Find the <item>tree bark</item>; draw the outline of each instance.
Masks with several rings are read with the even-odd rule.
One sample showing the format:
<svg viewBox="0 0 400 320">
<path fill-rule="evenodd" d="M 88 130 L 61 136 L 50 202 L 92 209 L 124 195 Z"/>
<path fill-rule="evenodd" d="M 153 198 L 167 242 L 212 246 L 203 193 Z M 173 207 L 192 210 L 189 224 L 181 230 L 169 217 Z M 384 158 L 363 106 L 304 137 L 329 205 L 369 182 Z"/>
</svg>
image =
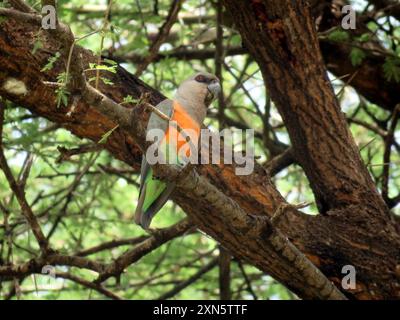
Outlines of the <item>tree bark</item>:
<svg viewBox="0 0 400 320">
<path fill-rule="evenodd" d="M 247 2 L 237 1 L 224 1 L 226 9 L 233 16 L 244 44 L 259 65 L 269 92 L 280 112 L 290 135 L 296 157 L 308 178 L 321 214 L 319 218 L 340 234 L 340 238 L 360 247 L 360 252 L 356 254 L 353 247 L 351 253 L 342 247 L 340 257 L 345 264 L 352 264 L 364 269 L 369 268 L 366 263 L 367 256 L 382 254 L 386 256 L 384 263 L 388 263 L 386 276 L 390 276 L 394 282 L 392 287 L 390 280 L 385 281 L 387 290 L 399 297 L 399 291 L 396 267 L 399 263 L 399 235 L 396 231 L 394 223 L 390 218 L 388 209 L 373 183 L 369 173 L 362 161 L 357 147 L 348 128 L 328 78 L 310 11 L 305 1 L 254 0 Z M 327 230 L 325 244 L 318 244 L 319 249 L 325 248 L 332 234 Z M 333 260 L 338 260 L 338 253 L 331 250 L 326 258 Z M 391 247 L 391 254 L 383 254 L 383 245 Z M 370 289 L 371 297 L 375 296 L 375 291 Z M 313 236 L 322 239 L 325 235 Z M 361 244 L 371 243 L 367 247 Z M 373 286 L 382 286 L 375 282 Z M 374 282 L 369 278 L 369 285 Z M 320 256 L 324 255 L 321 250 Z"/>
</svg>

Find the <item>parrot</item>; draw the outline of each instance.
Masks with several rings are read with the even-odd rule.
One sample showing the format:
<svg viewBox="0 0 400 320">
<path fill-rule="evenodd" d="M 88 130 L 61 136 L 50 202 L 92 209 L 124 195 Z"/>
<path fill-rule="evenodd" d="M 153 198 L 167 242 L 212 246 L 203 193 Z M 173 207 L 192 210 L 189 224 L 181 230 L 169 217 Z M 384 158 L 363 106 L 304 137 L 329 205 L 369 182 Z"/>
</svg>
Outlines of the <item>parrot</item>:
<svg viewBox="0 0 400 320">
<path fill-rule="evenodd" d="M 184 166 L 185 162 L 184 156 L 190 156 L 191 149 L 189 147 L 183 155 L 180 150 L 188 141 L 185 136 L 186 130 L 191 132 L 190 140 L 199 142 L 200 130 L 207 113 L 207 110 L 212 101 L 216 99 L 221 90 L 220 80 L 214 75 L 206 72 L 198 72 L 180 84 L 173 99 L 166 99 L 160 102 L 155 108 L 168 117 L 171 121 L 166 120 L 154 111 L 151 113 L 147 127 L 147 131 L 154 129 L 162 130 L 163 136 L 157 144 L 158 150 L 168 159 L 169 163 L 173 163 Z M 162 181 L 154 176 L 153 170 L 148 162 L 144 152 L 142 160 L 138 203 L 135 212 L 135 222 L 145 230 L 149 229 L 152 219 L 167 201 L 175 187 L 176 183 Z M 170 137 L 176 137 L 183 134 L 184 139 L 174 140 Z M 173 126 L 174 121 L 177 125 Z"/>
</svg>

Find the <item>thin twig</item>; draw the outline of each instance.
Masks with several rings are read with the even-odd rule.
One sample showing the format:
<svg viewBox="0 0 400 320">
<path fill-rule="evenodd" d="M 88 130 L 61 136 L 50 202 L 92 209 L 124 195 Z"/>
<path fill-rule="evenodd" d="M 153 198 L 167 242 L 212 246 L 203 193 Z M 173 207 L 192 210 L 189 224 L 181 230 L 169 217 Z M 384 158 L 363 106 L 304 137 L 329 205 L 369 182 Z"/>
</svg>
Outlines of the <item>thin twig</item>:
<svg viewBox="0 0 400 320">
<path fill-rule="evenodd" d="M 63 272 L 58 272 L 57 271 L 56 276 L 57 277 L 69 280 L 79 284 L 83 286 L 96 291 L 104 295 L 105 296 L 114 300 L 122 300 L 122 298 L 114 293 L 110 291 L 105 288 L 100 284 L 88 281 L 82 278 L 76 276 L 69 273 Z"/>
<path fill-rule="evenodd" d="M 47 241 L 35 216 L 25 197 L 24 191 L 15 179 L 9 167 L 6 159 L 4 153 L 2 142 L 0 142 L 0 167 L 3 171 L 9 184 L 19 203 L 23 214 L 31 228 L 34 235 L 44 255 L 50 253 L 50 247 L 48 241 Z M 0 127 L 2 128 L 2 126 L 4 115 L 4 107 L 1 107 L 0 112 Z M 0 136 L 0 141 L 2 141 L 2 136 Z M 0 129 L 1 134 L 3 129 Z"/>
<path fill-rule="evenodd" d="M 173 0 L 167 17 L 164 23 L 161 27 L 158 34 L 151 45 L 149 49 L 149 53 L 144 59 L 137 67 L 135 75 L 139 77 L 157 55 L 159 50 L 161 46 L 165 41 L 172 27 L 176 21 L 183 2 L 183 0 Z"/>
<path fill-rule="evenodd" d="M 103 49 L 105 36 L 104 32 L 106 31 L 109 23 L 109 20 L 110 12 L 112 4 L 112 0 L 109 0 L 109 1 L 105 15 L 103 21 L 103 25 L 101 29 L 101 35 L 100 48 L 97 61 L 97 67 L 101 64 L 101 54 Z M 96 73 L 95 88 L 98 89 L 100 74 L 100 70 L 98 67 L 96 71 Z"/>
<path fill-rule="evenodd" d="M 214 258 L 207 264 L 199 270 L 192 276 L 186 280 L 181 282 L 172 289 L 169 291 L 161 295 L 157 300 L 165 300 L 171 298 L 193 283 L 197 281 L 199 279 L 205 274 L 214 268 L 218 263 L 218 258 Z"/>
</svg>

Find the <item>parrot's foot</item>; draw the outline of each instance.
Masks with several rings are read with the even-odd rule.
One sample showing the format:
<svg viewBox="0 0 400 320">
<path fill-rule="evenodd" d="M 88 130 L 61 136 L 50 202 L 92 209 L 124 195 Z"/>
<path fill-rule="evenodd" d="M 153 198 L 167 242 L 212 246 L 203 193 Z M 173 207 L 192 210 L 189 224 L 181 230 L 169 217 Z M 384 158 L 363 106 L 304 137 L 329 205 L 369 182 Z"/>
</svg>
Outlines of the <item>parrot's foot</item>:
<svg viewBox="0 0 400 320">
<path fill-rule="evenodd" d="M 193 167 L 189 162 L 187 163 L 183 163 L 179 164 L 179 167 L 180 175 L 184 174 L 191 170 Z"/>
<path fill-rule="evenodd" d="M 189 163 L 180 163 L 177 165 L 180 169 L 181 170 L 182 170 L 189 165 L 187 164 Z"/>
<path fill-rule="evenodd" d="M 175 164 L 171 164 L 170 166 L 172 167 L 180 173 L 181 172 L 189 165 L 187 164 L 181 163 L 177 163 Z"/>
<path fill-rule="evenodd" d="M 192 165 L 189 163 L 176 163 L 172 164 L 168 164 L 172 169 L 173 167 L 175 172 L 168 177 L 168 181 L 173 181 L 177 180 L 182 176 L 189 172 L 190 169 L 191 171 Z M 155 180 L 163 180 L 162 175 L 158 175 L 156 170 L 154 173 L 153 171 L 153 175 L 152 179 Z"/>
<path fill-rule="evenodd" d="M 288 210 L 292 209 L 296 210 L 304 208 L 310 205 L 310 203 L 304 202 L 303 202 L 296 205 L 294 205 L 287 203 L 281 203 L 275 211 L 273 215 L 270 220 L 272 225 L 276 226 L 277 225 L 278 225 L 281 220 L 282 217 L 286 214 Z"/>
</svg>

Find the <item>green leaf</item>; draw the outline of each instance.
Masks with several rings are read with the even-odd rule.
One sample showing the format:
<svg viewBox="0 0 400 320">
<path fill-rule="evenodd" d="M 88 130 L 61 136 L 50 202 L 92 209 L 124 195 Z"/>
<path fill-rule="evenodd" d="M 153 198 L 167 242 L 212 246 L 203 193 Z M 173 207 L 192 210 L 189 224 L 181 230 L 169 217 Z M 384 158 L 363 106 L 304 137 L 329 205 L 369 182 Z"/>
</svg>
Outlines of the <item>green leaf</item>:
<svg viewBox="0 0 400 320">
<path fill-rule="evenodd" d="M 359 37 L 358 40 L 361 42 L 367 42 L 371 40 L 371 34 L 369 33 L 365 33 Z"/>
<path fill-rule="evenodd" d="M 362 62 L 366 56 L 365 52 L 362 49 L 355 47 L 351 50 L 350 54 L 351 64 L 352 62 L 353 66 L 359 66 Z"/>
<path fill-rule="evenodd" d="M 59 108 L 61 104 L 61 102 L 64 106 L 68 106 L 68 97 L 70 93 L 66 90 L 64 86 L 61 87 L 55 90 L 55 91 L 57 98 L 57 108 Z"/>
<path fill-rule="evenodd" d="M 113 85 L 114 83 L 110 80 L 104 77 L 101 77 L 99 78 L 104 84 L 109 85 Z M 89 83 L 96 81 L 96 77 L 90 77 L 88 80 Z"/>
<path fill-rule="evenodd" d="M 392 57 L 387 57 L 383 66 L 383 70 L 385 78 L 389 81 L 393 81 L 393 80 L 398 83 L 400 83 L 400 58 Z"/>
<path fill-rule="evenodd" d="M 48 59 L 48 63 L 41 69 L 41 72 L 43 72 L 51 70 L 54 66 L 55 62 L 58 60 L 61 55 L 59 52 L 56 52 L 54 56 L 53 56 Z"/>
<path fill-rule="evenodd" d="M 57 78 L 57 82 L 62 84 L 66 84 L 67 82 L 67 76 L 66 72 L 61 72 L 63 73 L 58 74 Z"/>
<path fill-rule="evenodd" d="M 110 66 L 102 65 L 98 65 L 97 64 L 96 69 L 101 70 L 110 71 L 108 72 L 116 73 L 116 66 Z"/>
<path fill-rule="evenodd" d="M 345 31 L 338 29 L 336 29 L 328 34 L 328 39 L 332 41 L 339 42 L 344 42 L 348 40 L 349 40 L 349 34 Z"/>
<path fill-rule="evenodd" d="M 105 144 L 110 136 L 119 126 L 118 124 L 117 126 L 116 126 L 112 129 L 105 133 L 102 137 L 98 142 L 98 144 Z"/>
<path fill-rule="evenodd" d="M 100 77 L 100 78 L 103 82 L 104 84 L 109 85 L 113 85 L 114 83 L 110 80 L 104 77 Z"/>
<path fill-rule="evenodd" d="M 116 73 L 116 69 L 118 65 L 117 64 L 115 61 L 111 66 L 105 65 L 98 65 L 94 63 L 89 63 L 89 67 L 90 69 L 101 70 L 108 71 L 112 73 Z M 108 60 L 111 61 L 113 60 Z"/>
<path fill-rule="evenodd" d="M 117 62 L 113 60 L 105 58 L 104 61 L 105 62 L 113 66 L 118 64 L 117 63 Z"/>
<path fill-rule="evenodd" d="M 38 50 L 42 48 L 43 48 L 43 44 L 41 40 L 39 39 L 37 39 L 34 44 L 33 48 L 31 52 L 34 56 L 35 55 L 37 51 Z"/>
<path fill-rule="evenodd" d="M 136 104 L 138 100 L 134 98 L 130 95 L 126 95 L 128 96 L 124 97 L 123 102 L 121 103 L 126 104 L 130 104 L 128 103 Z"/>
</svg>

